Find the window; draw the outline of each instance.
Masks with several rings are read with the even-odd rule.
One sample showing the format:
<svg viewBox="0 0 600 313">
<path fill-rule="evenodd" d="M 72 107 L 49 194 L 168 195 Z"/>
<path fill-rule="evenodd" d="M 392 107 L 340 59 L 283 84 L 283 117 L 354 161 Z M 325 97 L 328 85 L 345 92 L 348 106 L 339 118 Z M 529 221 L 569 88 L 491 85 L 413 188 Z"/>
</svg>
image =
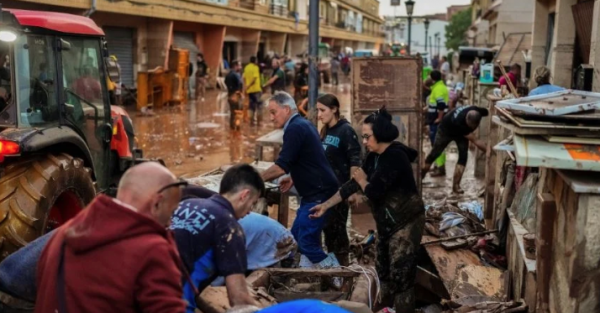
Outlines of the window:
<svg viewBox="0 0 600 313">
<path fill-rule="evenodd" d="M 10 60 L 9 45 L 4 42 L 0 42 L 0 113 L 7 109 L 11 100 L 12 86 L 12 82 L 10 70 Z"/>
<path fill-rule="evenodd" d="M 53 41 L 53 37 L 36 35 L 30 35 L 26 36 L 19 36 L 15 42 L 15 65 L 16 71 L 15 76 L 18 107 L 19 123 L 26 126 L 45 126 L 58 125 L 60 120 L 57 99 L 57 94 L 55 54 Z"/>
<path fill-rule="evenodd" d="M 97 39 L 88 39 L 73 37 L 62 38 L 69 42 L 71 46 L 69 50 L 62 51 L 62 63 L 64 95 L 66 100 L 66 106 L 67 118 L 72 119 L 73 122 L 80 123 L 89 120 L 96 122 L 101 121 L 104 117 L 104 103 L 109 100 L 103 98 L 107 95 L 106 88 L 106 79 L 105 75 L 101 70 L 101 62 L 103 62 L 100 51 L 100 41 Z"/>
</svg>

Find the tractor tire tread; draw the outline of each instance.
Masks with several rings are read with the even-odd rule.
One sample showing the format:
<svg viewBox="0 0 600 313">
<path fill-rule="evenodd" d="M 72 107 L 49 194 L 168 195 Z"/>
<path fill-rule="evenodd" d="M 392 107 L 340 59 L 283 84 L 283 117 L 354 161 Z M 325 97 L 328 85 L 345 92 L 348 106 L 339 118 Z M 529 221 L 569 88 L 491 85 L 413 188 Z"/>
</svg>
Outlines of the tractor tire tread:
<svg viewBox="0 0 600 313">
<path fill-rule="evenodd" d="M 54 203 L 63 192 L 68 190 L 74 193 L 84 207 L 95 197 L 95 190 L 90 169 L 84 166 L 83 160 L 64 153 L 60 154 L 50 154 L 32 157 L 6 167 L 3 174 L 0 178 L 0 184 L 3 188 L 0 194 L 0 262 L 10 254 L 43 234 L 46 227 L 49 212 Z"/>
</svg>

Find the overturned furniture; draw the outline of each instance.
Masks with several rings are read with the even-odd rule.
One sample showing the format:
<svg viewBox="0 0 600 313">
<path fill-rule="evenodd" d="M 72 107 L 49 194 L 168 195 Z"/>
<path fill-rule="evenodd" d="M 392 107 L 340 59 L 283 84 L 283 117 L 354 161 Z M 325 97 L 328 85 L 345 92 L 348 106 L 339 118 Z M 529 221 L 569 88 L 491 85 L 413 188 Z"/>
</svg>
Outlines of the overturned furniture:
<svg viewBox="0 0 600 313">
<path fill-rule="evenodd" d="M 268 182 L 265 184 L 266 190 L 266 197 L 267 201 L 266 205 L 277 205 L 277 219 L 283 226 L 288 227 L 289 219 L 289 204 L 290 194 L 280 192 L 278 185 Z M 188 181 L 194 184 L 200 185 L 210 190 L 218 193 L 219 191 L 220 183 L 224 173 L 231 165 L 225 165 L 196 177 L 185 177 Z M 261 172 L 267 169 L 275 163 L 269 162 L 255 161 L 250 164 L 260 172 Z M 256 209 L 262 211 L 268 208 L 265 207 Z"/>
</svg>

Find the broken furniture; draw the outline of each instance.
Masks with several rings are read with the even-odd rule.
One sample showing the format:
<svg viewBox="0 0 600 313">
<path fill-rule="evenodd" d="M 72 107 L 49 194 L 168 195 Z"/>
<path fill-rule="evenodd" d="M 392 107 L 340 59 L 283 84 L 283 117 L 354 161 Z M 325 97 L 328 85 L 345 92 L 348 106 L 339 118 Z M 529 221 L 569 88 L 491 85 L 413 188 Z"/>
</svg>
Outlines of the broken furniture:
<svg viewBox="0 0 600 313">
<path fill-rule="evenodd" d="M 273 161 L 277 160 L 280 150 L 283 144 L 283 129 L 277 129 L 266 134 L 256 139 L 256 161 L 264 161 L 263 148 L 266 147 L 272 147 L 274 151 L 273 154 Z"/>
<path fill-rule="evenodd" d="M 174 74 L 160 67 L 155 69 L 138 73 L 137 84 L 138 91 L 137 92 L 137 109 L 141 110 L 144 108 L 149 107 L 156 109 L 168 104 L 171 99 L 172 78 Z"/>
<path fill-rule="evenodd" d="M 267 192 L 265 196 L 268 200 L 267 204 L 270 205 L 274 204 L 278 206 L 277 219 L 284 227 L 288 228 L 289 217 L 289 194 L 280 192 L 278 185 L 267 182 L 265 185 Z M 196 184 L 218 193 L 219 191 L 220 183 L 224 173 L 231 165 L 225 165 L 196 177 L 186 179 L 191 183 Z M 258 161 L 250 164 L 260 172 L 264 171 L 274 164 L 273 162 L 266 162 Z"/>
<path fill-rule="evenodd" d="M 493 217 L 487 224 L 508 231 L 506 248 L 510 278 L 510 299 L 515 300 L 523 299 L 528 306 L 528 312 L 595 312 L 600 305 L 600 298 L 596 295 L 594 282 L 600 279 L 600 230 L 597 226 L 600 221 L 600 216 L 597 209 L 600 205 L 600 114 L 600 94 L 573 90 L 567 90 L 539 96 L 499 101 L 494 108 L 492 122 L 498 126 L 491 134 L 491 143 L 496 151 L 495 164 L 488 164 L 490 170 L 495 167 L 494 189 L 488 188 L 486 192 L 487 205 L 491 202 Z M 535 238 L 535 258 L 530 260 L 531 241 L 530 237 Z"/>
</svg>

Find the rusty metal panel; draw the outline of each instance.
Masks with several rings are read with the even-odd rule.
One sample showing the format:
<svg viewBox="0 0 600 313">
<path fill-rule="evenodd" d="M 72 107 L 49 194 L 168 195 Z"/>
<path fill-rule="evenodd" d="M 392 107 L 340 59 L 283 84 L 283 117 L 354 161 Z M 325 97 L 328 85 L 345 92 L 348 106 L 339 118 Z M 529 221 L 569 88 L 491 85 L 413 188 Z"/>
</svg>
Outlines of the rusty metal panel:
<svg viewBox="0 0 600 313">
<path fill-rule="evenodd" d="M 381 107 L 385 106 L 392 116 L 392 121 L 399 129 L 400 135 L 397 140 L 418 151 L 420 156 L 412 165 L 417 186 L 421 191 L 421 164 L 424 157 L 422 146 L 422 59 L 415 57 L 369 57 L 365 58 L 353 58 L 352 63 L 352 123 L 360 136 L 360 126 L 364 118 Z"/>
<path fill-rule="evenodd" d="M 398 110 L 407 111 L 419 110 L 421 105 L 422 63 L 420 58 L 412 57 L 401 58 L 393 57 L 370 57 L 368 58 L 354 58 L 352 61 L 352 104 L 354 111 L 374 111 L 384 106 L 390 111 Z"/>
</svg>

